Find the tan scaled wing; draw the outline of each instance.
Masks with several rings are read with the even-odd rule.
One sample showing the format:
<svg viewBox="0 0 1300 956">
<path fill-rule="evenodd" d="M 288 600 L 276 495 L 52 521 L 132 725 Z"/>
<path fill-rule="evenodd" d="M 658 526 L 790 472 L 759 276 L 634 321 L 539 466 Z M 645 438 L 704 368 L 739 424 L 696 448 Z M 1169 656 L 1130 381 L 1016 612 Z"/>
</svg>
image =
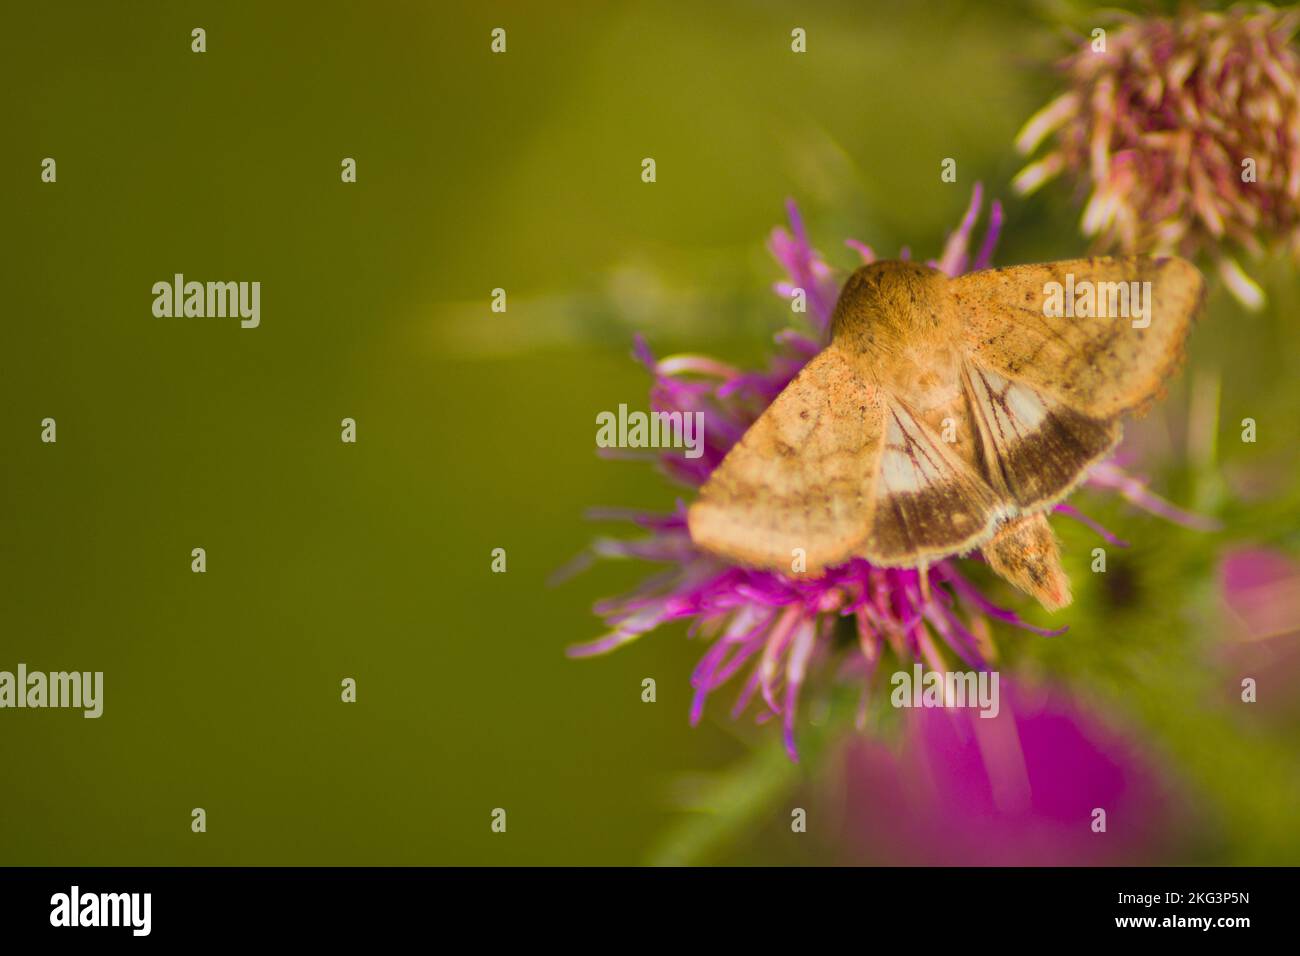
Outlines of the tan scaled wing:
<svg viewBox="0 0 1300 956">
<path fill-rule="evenodd" d="M 1099 257 L 981 271 L 951 280 L 951 297 L 962 323 L 964 348 L 972 364 L 1024 385 L 1092 419 L 1105 420 L 1123 413 L 1141 412 L 1157 396 L 1182 361 L 1185 339 L 1204 298 L 1205 280 L 1192 264 L 1178 257 Z M 1122 312 L 1127 299 L 1129 315 L 1086 317 L 1048 314 L 1048 300 L 1062 290 L 1093 290 L 1091 311 Z M 1145 301 L 1146 315 L 1136 315 L 1139 294 Z M 1083 307 L 1083 291 L 1069 303 Z"/>
<path fill-rule="evenodd" d="M 882 394 L 859 374 L 850 360 L 833 344 L 812 360 L 761 415 L 715 470 L 688 513 L 690 534 L 699 547 L 740 563 L 789 573 L 801 563 L 811 573 L 853 556 L 869 532 L 874 507 L 873 490 L 882 447 L 885 408 Z"/>
<path fill-rule="evenodd" d="M 688 514 L 691 535 L 697 546 L 740 563 L 789 573 L 801 548 L 803 569 L 811 573 L 858 555 L 882 566 L 914 566 L 977 547 L 1014 508 L 984 480 L 970 450 L 950 448 L 905 403 L 870 384 L 849 359 L 833 345 L 812 361 L 751 427 L 707 482 Z M 960 417 L 963 432 L 975 433 L 965 400 L 939 413 Z"/>
</svg>

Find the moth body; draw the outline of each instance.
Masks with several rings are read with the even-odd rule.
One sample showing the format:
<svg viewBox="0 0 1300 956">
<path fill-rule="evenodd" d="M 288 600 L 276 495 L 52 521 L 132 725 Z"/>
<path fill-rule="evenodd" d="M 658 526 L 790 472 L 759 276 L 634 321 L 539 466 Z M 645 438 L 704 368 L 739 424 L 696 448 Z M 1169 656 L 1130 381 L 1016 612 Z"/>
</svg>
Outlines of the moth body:
<svg viewBox="0 0 1300 956">
<path fill-rule="evenodd" d="M 882 567 L 916 567 L 981 548 L 994 571 L 1053 610 L 1070 603 L 1070 589 L 1046 515 L 1120 439 L 1122 414 L 1144 410 L 1179 364 L 1186 335 L 1203 298 L 1204 282 L 1196 268 L 1180 258 L 1107 257 L 990 270 L 953 278 L 919 263 L 890 261 L 864 265 L 847 278 L 833 314 L 830 343 L 784 390 L 719 464 L 688 513 L 690 532 L 698 546 L 738 562 L 792 574 L 792 555 L 810 575 L 859 555 Z M 1149 284 L 1153 293 L 1140 321 L 1055 315 L 1044 299 L 1051 287 L 1073 286 L 1075 281 Z"/>
<path fill-rule="evenodd" d="M 859 367 L 859 372 L 895 392 L 906 392 L 923 398 L 935 389 L 959 387 L 958 372 L 960 326 L 953 311 L 945 274 L 916 262 L 886 261 L 863 266 L 850 275 L 842 290 L 832 318 L 832 342 Z"/>
<path fill-rule="evenodd" d="M 959 419 L 947 413 L 964 404 L 960 323 L 953 309 L 946 274 L 921 264 L 907 261 L 882 261 L 861 267 L 848 278 L 839 297 L 832 321 L 832 342 L 856 368 L 859 375 L 895 397 L 945 441 L 967 452 L 975 447 L 973 430 L 959 428 Z M 967 413 L 964 407 L 958 409 L 963 419 Z"/>
</svg>

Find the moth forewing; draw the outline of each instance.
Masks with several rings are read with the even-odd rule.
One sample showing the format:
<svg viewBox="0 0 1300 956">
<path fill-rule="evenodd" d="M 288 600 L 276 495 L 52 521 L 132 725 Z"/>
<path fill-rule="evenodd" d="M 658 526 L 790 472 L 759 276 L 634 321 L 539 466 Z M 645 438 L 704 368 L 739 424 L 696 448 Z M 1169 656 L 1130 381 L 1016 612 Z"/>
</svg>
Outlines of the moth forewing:
<svg viewBox="0 0 1300 956">
<path fill-rule="evenodd" d="M 1204 281 L 1197 269 L 1181 257 L 1100 257 L 982 271 L 957 278 L 951 282 L 952 301 L 961 321 L 962 338 L 969 357 L 976 365 L 1022 383 L 1076 411 L 1100 420 L 1144 410 L 1182 361 L 1184 342 L 1204 297 Z"/>
<path fill-rule="evenodd" d="M 882 434 L 883 408 L 878 390 L 860 375 L 853 362 L 832 345 L 813 359 L 762 414 L 714 472 L 687 513 L 691 538 L 702 548 L 739 562 L 789 573 L 814 572 L 852 557 L 869 530 L 873 506 L 872 493 Z"/>
</svg>

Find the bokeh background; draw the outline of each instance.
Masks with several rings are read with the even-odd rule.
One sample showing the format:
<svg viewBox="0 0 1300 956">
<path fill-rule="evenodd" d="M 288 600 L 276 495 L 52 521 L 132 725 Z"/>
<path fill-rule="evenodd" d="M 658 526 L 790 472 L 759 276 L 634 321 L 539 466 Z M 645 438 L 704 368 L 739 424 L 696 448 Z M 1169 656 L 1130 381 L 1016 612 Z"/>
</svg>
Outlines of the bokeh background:
<svg viewBox="0 0 1300 956">
<path fill-rule="evenodd" d="M 547 579 L 598 531 L 582 517 L 590 505 L 670 508 L 678 492 L 649 466 L 596 457 L 596 412 L 645 405 L 648 379 L 629 351 L 638 330 L 658 352 L 705 351 L 736 363 L 759 363 L 790 313 L 769 288 L 779 274 L 763 244 L 792 196 L 833 265 L 853 264 L 842 237 L 934 256 L 980 180 L 1008 209 L 999 265 L 1083 254 L 1068 190 L 1016 201 L 1007 185 L 1021 164 L 1010 144 L 1021 122 L 1052 95 L 1062 23 L 1084 8 L 1035 3 L 403 3 L 304 2 L 51 2 L 9 9 L 0 59 L 7 147 L 0 152 L 6 316 L 0 327 L 0 669 L 103 670 L 106 713 L 96 721 L 71 711 L 0 711 L 0 864 L 491 864 L 912 862 L 932 858 L 890 836 L 893 814 L 920 812 L 898 784 L 912 755 L 896 728 L 876 727 L 846 746 L 841 727 L 809 724 L 800 766 L 785 760 L 772 729 L 728 720 L 722 706 L 691 730 L 688 678 L 702 645 L 669 628 L 603 659 L 570 661 L 563 649 L 600 633 L 591 602 L 635 583 L 648 568 L 606 563 L 556 588 Z M 1167 863 L 1300 863 L 1300 670 L 1286 626 L 1269 641 L 1247 640 L 1222 595 L 1222 558 L 1238 545 L 1296 553 L 1300 298 L 1293 269 L 1280 262 L 1258 270 L 1271 306 L 1250 316 L 1219 290 L 1192 341 L 1192 362 L 1138 434 L 1139 469 L 1163 495 L 1224 522 L 1220 533 L 1193 532 L 1100 497 L 1078 503 L 1131 544 L 1103 577 L 1087 574 L 1089 531 L 1060 527 L 1078 599 L 1063 638 L 999 631 L 1004 658 L 1028 683 L 1059 688 L 1143 767 L 1060 758 L 1085 780 L 1105 773 L 1146 802 L 1109 860 Z M 152 317 L 152 284 L 178 271 L 195 280 L 261 280 L 262 324 Z M 937 806 L 917 834 L 958 823 L 977 849 L 1016 840 L 983 812 Z M 1259 679 L 1260 703 L 1237 702 L 1240 676 Z M 489 53 L 489 31 L 507 28 L 508 53 Z M 43 417 L 58 419 L 57 445 L 38 441 Z M 358 420 L 358 444 L 339 442 L 342 417 Z M 809 809 L 809 833 L 790 832 L 794 806 Z M 790 53 L 792 27 L 807 29 L 808 54 Z M 939 182 L 942 158 L 958 159 L 958 183 Z M 343 677 L 358 680 L 358 703 L 338 701 Z M 357 159 L 358 183 L 340 183 L 341 158 Z M 191 548 L 207 549 L 208 573 L 190 573 Z M 57 159 L 58 184 L 39 182 L 43 157 Z M 1257 444 L 1239 441 L 1245 416 L 1260 423 Z M 492 288 L 507 289 L 508 313 L 489 311 Z M 191 808 L 206 808 L 208 832 L 191 833 Z M 489 572 L 495 547 L 507 549 L 508 573 Z M 190 52 L 190 29 L 202 26 L 209 51 Z M 508 833 L 490 832 L 495 807 L 508 810 Z M 640 701 L 644 677 L 657 679 L 657 703 Z M 658 182 L 640 181 L 645 156 L 656 158 Z"/>
</svg>

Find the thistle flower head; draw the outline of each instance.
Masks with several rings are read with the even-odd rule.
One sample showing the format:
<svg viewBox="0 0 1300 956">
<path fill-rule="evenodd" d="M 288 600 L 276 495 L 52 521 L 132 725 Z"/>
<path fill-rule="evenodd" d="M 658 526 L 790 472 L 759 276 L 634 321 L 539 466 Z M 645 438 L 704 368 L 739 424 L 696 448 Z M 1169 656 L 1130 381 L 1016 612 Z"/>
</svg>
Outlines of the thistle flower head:
<svg viewBox="0 0 1300 956">
<path fill-rule="evenodd" d="M 1300 19 L 1295 9 L 1284 12 L 1262 5 L 1238 5 L 1223 13 L 1191 12 L 1173 19 L 1124 16 L 1117 29 L 1081 46 L 1060 64 L 1069 88 L 1025 123 L 1016 145 L 1027 156 L 1049 141 L 1047 152 L 1019 173 L 1013 186 L 1026 194 L 1063 172 L 1088 196 L 1080 228 L 1104 252 L 1205 255 L 1215 261 L 1228 289 L 1250 309 L 1262 306 L 1263 293 L 1236 262 L 1239 251 L 1258 256 L 1269 248 L 1284 248 L 1300 259 L 1300 55 L 1290 41 Z"/>
<path fill-rule="evenodd" d="M 579 564 L 594 558 L 633 558 L 662 563 L 666 568 L 629 594 L 598 603 L 595 609 L 610 627 L 605 637 L 570 649 L 572 657 L 606 653 L 674 620 L 690 620 L 691 634 L 711 642 L 691 677 L 694 693 L 690 720 L 698 723 L 709 695 L 736 677 L 741 684 L 732 715 L 753 707 L 759 721 L 780 718 L 789 756 L 796 760 L 795 725 L 801 690 L 813 673 L 860 683 L 863 718 L 876 667 L 888 652 L 896 661 L 922 661 L 930 670 L 947 671 L 957 659 L 971 669 L 987 669 L 996 656 L 989 622 L 999 621 L 1042 634 L 1062 633 L 1035 628 L 985 597 L 951 558 L 930 564 L 927 570 L 879 567 L 857 557 L 811 578 L 732 565 L 695 547 L 688 532 L 684 501 L 668 514 L 601 510 L 594 518 L 631 521 L 645 533 L 638 539 L 599 538 Z M 702 485 L 745 431 L 825 343 L 839 286 L 836 274 L 811 246 L 796 206 L 788 204 L 790 229 L 775 228 L 768 245 L 788 276 L 774 287 L 783 298 L 802 290 L 806 295 L 808 328 L 778 333 L 778 350 L 765 370 L 745 371 L 706 356 L 684 355 L 656 359 L 641 337 L 634 353 L 652 374 L 651 405 L 655 411 L 704 414 L 704 448 L 696 459 L 667 451 L 658 459 L 667 474 L 692 490 Z M 970 248 L 983 200 L 977 184 L 965 217 L 931 265 L 953 276 L 989 266 L 1002 223 L 1001 205 L 994 201 L 978 252 Z M 1096 470 L 1096 482 L 1133 502 L 1178 520 L 1184 516 L 1116 467 L 1105 463 Z M 1064 503 L 1056 511 L 1080 519 L 1117 545 L 1122 543 Z M 867 264 L 876 259 L 870 247 L 851 239 L 846 243 Z"/>
</svg>

